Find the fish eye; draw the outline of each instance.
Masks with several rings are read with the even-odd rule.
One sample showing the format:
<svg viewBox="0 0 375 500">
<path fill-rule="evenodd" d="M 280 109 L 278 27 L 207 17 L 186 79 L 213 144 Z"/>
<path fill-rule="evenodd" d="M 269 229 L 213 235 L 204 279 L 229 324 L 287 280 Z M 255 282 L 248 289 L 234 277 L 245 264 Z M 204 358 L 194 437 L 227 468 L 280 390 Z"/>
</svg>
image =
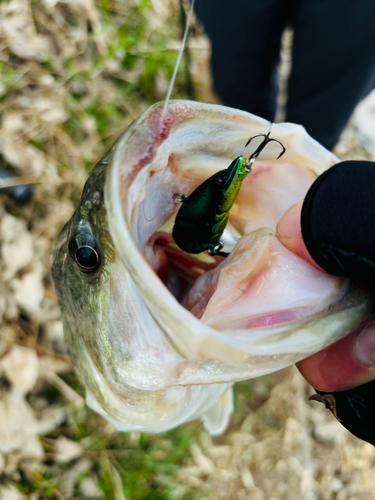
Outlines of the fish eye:
<svg viewBox="0 0 375 500">
<path fill-rule="evenodd" d="M 222 185 L 224 182 L 224 178 L 222 177 L 217 177 L 215 182 L 216 182 L 217 185 Z"/>
<path fill-rule="evenodd" d="M 100 263 L 100 258 L 99 251 L 95 243 L 91 242 L 75 240 L 71 243 L 70 253 L 73 258 L 82 272 L 91 273 L 96 270 Z"/>
<path fill-rule="evenodd" d="M 95 248 L 87 245 L 77 248 L 75 254 L 75 258 L 77 262 L 82 269 L 87 271 L 91 271 L 96 268 L 100 261 L 99 256 Z"/>
</svg>

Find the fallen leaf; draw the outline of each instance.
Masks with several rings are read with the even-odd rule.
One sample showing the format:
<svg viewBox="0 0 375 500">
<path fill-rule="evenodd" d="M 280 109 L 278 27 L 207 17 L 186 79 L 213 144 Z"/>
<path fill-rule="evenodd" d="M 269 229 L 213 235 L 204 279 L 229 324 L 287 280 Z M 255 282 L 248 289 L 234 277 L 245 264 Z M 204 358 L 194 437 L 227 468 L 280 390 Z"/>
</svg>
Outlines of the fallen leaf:
<svg viewBox="0 0 375 500">
<path fill-rule="evenodd" d="M 2 216 L 0 227 L 0 241 L 2 241 L 2 261 L 3 265 L 2 272 L 2 279 L 5 281 L 9 280 L 20 270 L 27 266 L 32 260 L 34 255 L 33 246 L 33 240 L 32 236 L 27 230 L 25 222 L 21 219 L 15 217 L 5 212 Z"/>
<path fill-rule="evenodd" d="M 4 453 L 8 453 L 12 451 L 20 451 L 23 453 L 31 453 L 36 457 L 43 458 L 43 450 L 40 442 L 36 439 L 39 433 L 39 423 L 31 406 L 18 394 L 14 394 L 10 392 L 3 395 L 0 401 L 0 452 Z"/>
<path fill-rule="evenodd" d="M 24 274 L 21 278 L 13 280 L 12 285 L 17 303 L 19 307 L 29 313 L 37 313 L 40 309 L 41 303 L 44 297 L 43 273 L 44 274 L 43 264 L 39 261 L 34 262 L 30 272 Z"/>
<path fill-rule="evenodd" d="M 24 395 L 31 391 L 37 381 L 39 370 L 39 365 L 38 358 L 34 350 L 17 345 L 16 345 L 1 359 L 0 364 L 4 371 L 7 378 L 12 386 L 12 392 Z"/>
<path fill-rule="evenodd" d="M 92 468 L 92 462 L 85 458 L 81 458 L 78 462 L 71 466 L 69 470 L 64 473 L 63 478 L 63 491 L 65 499 L 69 499 L 73 497 L 75 487 L 81 475 L 85 473 Z"/>
<path fill-rule="evenodd" d="M 31 9 L 29 3 L 22 0 L 11 0 L 9 3 L 5 2 L 0 7 L 0 22 L 3 33 L 11 51 L 18 57 L 28 59 L 35 59 L 39 61 L 43 61 L 47 59 L 47 54 L 52 51 L 47 39 L 36 33 L 35 27 L 33 22 Z"/>
<path fill-rule="evenodd" d="M 104 498 L 104 494 L 103 491 L 99 488 L 97 479 L 93 477 L 88 477 L 83 479 L 80 485 L 80 487 L 81 493 L 84 498 L 92 500 Z"/>
<path fill-rule="evenodd" d="M 22 495 L 13 485 L 10 485 L 6 486 L 0 487 L 0 496 L 1 500 L 20 500 L 22 499 Z"/>
<path fill-rule="evenodd" d="M 82 446 L 78 443 L 68 439 L 64 436 L 62 436 L 57 439 L 55 444 L 56 456 L 56 461 L 60 463 L 65 463 L 70 462 L 82 456 L 84 450 Z"/>
</svg>

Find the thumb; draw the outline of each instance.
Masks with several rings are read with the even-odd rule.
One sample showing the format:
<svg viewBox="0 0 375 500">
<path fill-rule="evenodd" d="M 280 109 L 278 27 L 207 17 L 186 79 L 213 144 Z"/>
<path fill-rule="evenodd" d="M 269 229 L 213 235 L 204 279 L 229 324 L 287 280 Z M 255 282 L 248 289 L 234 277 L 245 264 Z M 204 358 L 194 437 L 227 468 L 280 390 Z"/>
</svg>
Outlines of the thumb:
<svg viewBox="0 0 375 500">
<path fill-rule="evenodd" d="M 295 204 L 283 215 L 278 224 L 276 230 L 276 234 L 281 243 L 292 252 L 305 260 L 315 267 L 321 269 L 311 257 L 307 250 L 302 237 L 301 228 L 301 212 L 303 203 L 303 199 Z"/>
</svg>

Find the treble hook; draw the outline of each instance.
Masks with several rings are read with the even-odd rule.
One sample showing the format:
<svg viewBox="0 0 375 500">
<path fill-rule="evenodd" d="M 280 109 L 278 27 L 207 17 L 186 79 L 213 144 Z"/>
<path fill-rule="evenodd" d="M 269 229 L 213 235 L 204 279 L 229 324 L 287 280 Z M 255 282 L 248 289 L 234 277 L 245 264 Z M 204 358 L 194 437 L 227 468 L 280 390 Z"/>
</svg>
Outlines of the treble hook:
<svg viewBox="0 0 375 500">
<path fill-rule="evenodd" d="M 247 161 L 246 169 L 251 172 L 253 164 L 267 144 L 271 142 L 276 142 L 280 144 L 282 148 L 282 150 L 278 157 L 276 158 L 277 160 L 285 153 L 286 149 L 283 143 L 279 140 L 275 138 L 270 138 L 273 123 L 271 121 L 269 130 L 267 134 L 257 134 L 251 137 L 246 143 L 245 148 L 250 144 L 252 140 L 258 137 L 264 137 L 264 139 L 255 151 L 252 153 Z"/>
</svg>

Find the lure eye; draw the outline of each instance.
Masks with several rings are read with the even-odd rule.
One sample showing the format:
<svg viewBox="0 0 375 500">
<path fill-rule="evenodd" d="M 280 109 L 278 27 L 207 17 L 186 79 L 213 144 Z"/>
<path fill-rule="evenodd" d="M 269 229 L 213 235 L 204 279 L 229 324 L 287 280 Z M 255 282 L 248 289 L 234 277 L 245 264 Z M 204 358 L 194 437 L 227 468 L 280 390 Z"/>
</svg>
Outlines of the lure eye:
<svg viewBox="0 0 375 500">
<path fill-rule="evenodd" d="M 223 177 L 217 177 L 215 183 L 216 181 L 216 184 L 220 186 L 223 185 L 223 184 L 225 180 Z"/>
<path fill-rule="evenodd" d="M 100 263 L 100 257 L 98 249 L 94 243 L 90 242 L 84 242 L 75 240 L 71 246 L 70 253 L 74 259 L 81 271 L 87 273 L 91 273 L 96 270 Z"/>
</svg>

